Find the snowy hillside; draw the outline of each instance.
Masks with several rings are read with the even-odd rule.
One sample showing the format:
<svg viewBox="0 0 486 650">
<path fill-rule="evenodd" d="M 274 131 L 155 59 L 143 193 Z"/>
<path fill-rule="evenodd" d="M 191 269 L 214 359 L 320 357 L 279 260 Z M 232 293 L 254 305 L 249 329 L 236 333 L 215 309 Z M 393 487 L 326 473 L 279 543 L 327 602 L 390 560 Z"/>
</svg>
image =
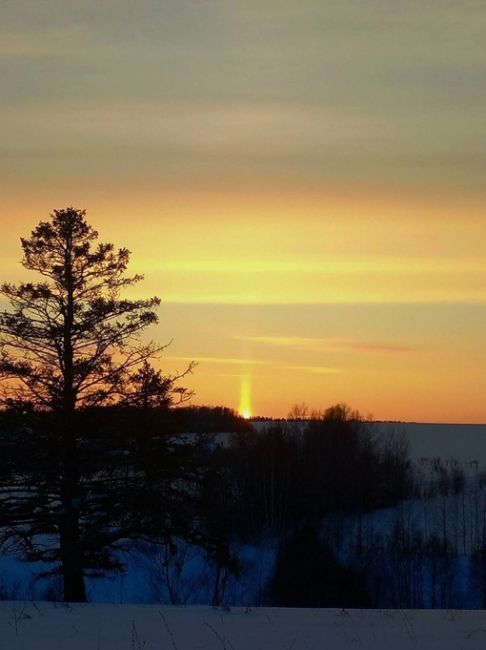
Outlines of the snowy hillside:
<svg viewBox="0 0 486 650">
<path fill-rule="evenodd" d="M 426 423 L 391 423 L 381 422 L 376 424 L 378 431 L 385 433 L 393 430 L 404 431 L 410 443 L 410 453 L 413 458 L 432 457 L 440 457 L 444 459 L 453 458 L 463 463 L 477 462 L 481 468 L 486 467 L 486 424 L 448 424 Z"/>
<path fill-rule="evenodd" d="M 177 607 L 110 605 L 92 605 L 63 606 L 40 602 L 2 602 L 0 606 L 0 648 L 11 650 L 253 650 L 343 650 L 348 648 L 404 650 L 459 650 L 484 650 L 486 643 L 486 612 L 480 611 L 349 610 L 323 609 L 233 609 L 225 611 L 208 607 Z"/>
</svg>

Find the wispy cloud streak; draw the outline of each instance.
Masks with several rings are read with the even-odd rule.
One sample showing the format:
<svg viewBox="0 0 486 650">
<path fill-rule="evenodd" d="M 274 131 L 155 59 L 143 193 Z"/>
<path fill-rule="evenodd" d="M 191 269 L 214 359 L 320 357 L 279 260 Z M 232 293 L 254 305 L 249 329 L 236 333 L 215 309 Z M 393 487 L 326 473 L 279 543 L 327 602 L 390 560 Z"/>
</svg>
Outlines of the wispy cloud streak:
<svg viewBox="0 0 486 650">
<path fill-rule="evenodd" d="M 366 342 L 351 338 L 328 337 L 316 338 L 318 337 L 278 336 L 237 336 L 235 339 L 253 343 L 283 348 L 299 349 L 297 350 L 328 351 L 332 352 L 339 351 L 353 351 L 386 354 L 398 354 L 411 352 L 416 349 L 410 346 L 382 343 L 378 343 Z"/>
</svg>

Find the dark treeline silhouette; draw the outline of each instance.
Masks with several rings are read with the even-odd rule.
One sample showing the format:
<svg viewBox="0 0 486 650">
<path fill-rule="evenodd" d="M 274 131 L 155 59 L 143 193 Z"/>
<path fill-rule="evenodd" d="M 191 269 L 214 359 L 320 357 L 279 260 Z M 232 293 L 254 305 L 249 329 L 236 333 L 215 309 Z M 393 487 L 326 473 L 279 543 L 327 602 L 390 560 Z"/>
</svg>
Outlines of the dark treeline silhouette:
<svg viewBox="0 0 486 650">
<path fill-rule="evenodd" d="M 194 406 L 190 405 L 173 409 L 171 413 L 171 417 L 174 424 L 179 431 L 189 432 L 201 434 L 205 434 L 231 432 L 250 432 L 252 428 L 250 423 L 237 414 L 234 410 L 224 406 L 208 407 L 210 406 Z"/>
<path fill-rule="evenodd" d="M 213 500 L 220 499 L 221 513 L 227 511 L 226 529 L 244 537 L 259 536 L 264 530 L 278 534 L 308 526 L 316 527 L 324 516 L 330 513 L 355 514 L 393 505 L 412 494 L 413 488 L 407 445 L 401 435 L 381 437 L 376 434 L 372 424 L 361 418 L 358 413 L 351 413 L 341 404 L 326 410 L 322 416 L 308 421 L 305 428 L 291 426 L 287 423 L 275 423 L 260 433 L 244 432 L 236 436 L 232 445 L 219 451 L 220 479 L 214 490 Z"/>
</svg>

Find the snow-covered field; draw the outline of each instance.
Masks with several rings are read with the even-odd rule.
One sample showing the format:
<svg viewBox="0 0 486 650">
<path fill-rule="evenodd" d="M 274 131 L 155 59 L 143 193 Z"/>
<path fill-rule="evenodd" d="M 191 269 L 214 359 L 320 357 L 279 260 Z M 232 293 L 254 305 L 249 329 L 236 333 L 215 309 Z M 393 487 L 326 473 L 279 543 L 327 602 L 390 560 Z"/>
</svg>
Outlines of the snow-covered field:
<svg viewBox="0 0 486 650">
<path fill-rule="evenodd" d="M 486 467 L 486 424 L 447 424 L 425 423 L 376 423 L 378 431 L 385 432 L 393 430 L 406 432 L 410 445 L 410 453 L 413 458 L 429 457 L 427 458 L 439 457 L 445 460 L 453 458 L 462 463 L 469 463 L 476 460 L 481 468 Z"/>
<path fill-rule="evenodd" d="M 102 605 L 98 604 L 67 606 L 41 602 L 2 602 L 0 606 L 0 648 L 7 650 L 253 650 L 340 650 L 348 648 L 404 650 L 483 650 L 486 646 L 486 611 L 349 610 L 323 609 L 241 609 L 221 610 L 208 607 L 164 607 L 153 605 Z"/>
</svg>

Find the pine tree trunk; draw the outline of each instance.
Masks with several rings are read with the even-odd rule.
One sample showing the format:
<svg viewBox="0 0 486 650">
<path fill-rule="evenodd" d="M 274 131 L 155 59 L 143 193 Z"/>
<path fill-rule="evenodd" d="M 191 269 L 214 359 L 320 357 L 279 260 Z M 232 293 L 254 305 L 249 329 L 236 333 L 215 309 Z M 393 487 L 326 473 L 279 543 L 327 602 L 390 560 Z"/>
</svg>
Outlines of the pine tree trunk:
<svg viewBox="0 0 486 650">
<path fill-rule="evenodd" d="M 65 602 L 87 602 L 84 580 L 84 561 L 79 526 L 79 464 L 76 436 L 76 393 L 74 387 L 74 364 L 73 341 L 74 315 L 73 250 L 72 234 L 70 233 L 66 241 L 64 265 L 64 279 L 67 294 L 64 317 L 63 348 L 63 370 L 64 380 L 62 400 L 61 436 L 63 452 L 62 463 L 61 494 L 62 513 L 60 525 L 60 550 L 64 597 Z"/>
<path fill-rule="evenodd" d="M 77 511 L 73 508 L 64 507 L 63 519 L 60 526 L 60 542 L 61 568 L 63 583 L 63 600 L 66 602 L 85 602 L 87 601 L 82 564 L 82 554 L 79 541 L 79 520 Z"/>
<path fill-rule="evenodd" d="M 65 602 L 83 602 L 87 601 L 84 579 L 83 564 L 83 552 L 80 538 L 79 521 L 79 477 L 77 465 L 77 452 L 75 436 L 70 432 L 63 434 L 64 441 L 63 460 L 61 484 L 61 497 L 62 511 L 59 532 L 59 538 L 61 565 L 61 571 L 63 579 L 63 597 Z"/>
</svg>

